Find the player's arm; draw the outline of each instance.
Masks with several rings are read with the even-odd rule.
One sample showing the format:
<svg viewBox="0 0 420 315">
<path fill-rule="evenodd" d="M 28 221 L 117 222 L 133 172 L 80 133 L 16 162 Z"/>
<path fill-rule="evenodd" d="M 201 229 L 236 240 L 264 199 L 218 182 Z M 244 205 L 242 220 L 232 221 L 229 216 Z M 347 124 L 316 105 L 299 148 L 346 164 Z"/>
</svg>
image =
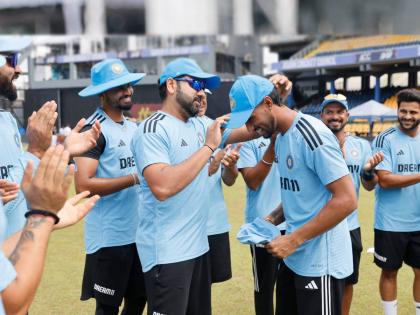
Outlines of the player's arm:
<svg viewBox="0 0 420 315">
<path fill-rule="evenodd" d="M 179 192 L 192 182 L 206 164 L 211 155 L 221 142 L 220 120 L 215 120 L 207 129 L 205 145 L 196 152 L 189 158 L 181 163 L 174 165 L 163 163 L 150 164 L 143 169 L 143 175 L 155 197 L 159 200 L 163 201 L 173 196 Z"/>
<path fill-rule="evenodd" d="M 386 189 L 393 188 L 402 188 L 420 183 L 420 173 L 408 175 L 403 175 L 395 174 L 389 171 L 382 170 L 378 170 L 377 173 L 378 178 L 378 182 L 381 187 L 382 188 Z"/>
<path fill-rule="evenodd" d="M 232 186 L 235 182 L 238 175 L 237 162 L 239 160 L 240 156 L 240 150 L 242 145 L 240 142 L 236 147 L 232 149 L 229 147 L 225 150 L 226 154 L 224 155 L 222 160 L 221 163 L 223 164 L 222 179 L 224 183 L 228 186 Z"/>
<path fill-rule="evenodd" d="M 75 187 L 77 192 L 90 191 L 92 195 L 98 195 L 103 196 L 111 194 L 139 183 L 138 177 L 136 173 L 118 177 L 110 178 L 101 178 L 95 176 L 99 165 L 99 159 L 104 150 L 106 145 L 106 141 L 103 135 L 101 133 L 95 147 L 87 152 L 81 157 L 74 158 L 77 166 L 77 171 L 75 175 Z M 86 126 L 82 130 L 82 134 L 87 132 L 92 129 L 90 126 Z"/>
<path fill-rule="evenodd" d="M 270 222 L 275 225 L 278 225 L 284 222 L 285 220 L 283 208 L 283 204 L 281 202 L 271 213 L 264 218 L 265 220 Z"/>
<path fill-rule="evenodd" d="M 275 141 L 271 141 L 270 144 L 264 154 L 262 159 L 253 167 L 240 168 L 241 173 L 247 186 L 252 190 L 256 191 L 263 182 L 269 173 L 273 164 L 275 156 L 275 152 L 274 147 Z"/>
<path fill-rule="evenodd" d="M 362 171 L 361 175 L 361 181 L 364 188 L 369 191 L 373 190 L 378 182 L 378 177 L 374 170 L 377 165 L 384 160 L 384 156 L 383 152 L 378 152 L 369 157 L 369 158 L 365 164 Z"/>
<path fill-rule="evenodd" d="M 25 314 L 34 297 L 36 289 L 40 281 L 43 269 L 49 237 L 55 223 L 54 218 L 37 214 L 29 216 L 25 226 L 15 247 L 9 257 L 10 261 L 13 265 L 17 275 L 15 279 L 2 291 L 2 299 L 7 314 Z M 45 210 L 55 213 L 63 206 L 73 177 L 74 168 L 70 167 L 66 175 L 69 153 L 64 151 L 62 146 L 48 148 L 42 159 L 34 177 L 32 179 L 33 166 L 31 162 L 26 169 L 22 183 L 22 190 L 24 191 L 26 199 L 31 208 Z"/>
<path fill-rule="evenodd" d="M 283 236 L 277 238 L 266 246 L 267 250 L 276 256 L 284 258 L 295 252 L 298 247 L 302 245 L 305 241 L 309 240 L 327 231 L 335 226 L 343 220 L 353 211 L 357 208 L 357 199 L 355 190 L 350 175 L 347 175 L 331 183 L 326 186 L 333 196 L 331 198 L 327 203 L 314 218 L 290 234 Z"/>
</svg>

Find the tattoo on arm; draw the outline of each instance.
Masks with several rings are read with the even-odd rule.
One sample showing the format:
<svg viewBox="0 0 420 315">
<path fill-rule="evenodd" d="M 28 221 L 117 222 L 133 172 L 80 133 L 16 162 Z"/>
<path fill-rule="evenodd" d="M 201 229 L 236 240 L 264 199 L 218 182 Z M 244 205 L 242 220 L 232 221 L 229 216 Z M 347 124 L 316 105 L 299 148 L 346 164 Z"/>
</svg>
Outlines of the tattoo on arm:
<svg viewBox="0 0 420 315">
<path fill-rule="evenodd" d="M 27 221 L 25 226 L 21 234 L 21 236 L 15 248 L 11 254 L 9 258 L 9 259 L 13 265 L 16 265 L 20 258 L 20 253 L 24 245 L 29 242 L 34 242 L 35 238 L 34 230 L 39 229 L 46 221 L 47 223 L 47 218 L 45 217 L 30 217 Z"/>
</svg>

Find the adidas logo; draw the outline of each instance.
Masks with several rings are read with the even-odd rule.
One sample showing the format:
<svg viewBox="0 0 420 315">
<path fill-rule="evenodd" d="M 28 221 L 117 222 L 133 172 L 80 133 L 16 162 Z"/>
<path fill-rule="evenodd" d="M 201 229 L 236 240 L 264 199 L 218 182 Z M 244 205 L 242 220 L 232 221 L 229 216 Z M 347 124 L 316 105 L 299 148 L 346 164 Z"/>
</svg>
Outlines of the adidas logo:
<svg viewBox="0 0 420 315">
<path fill-rule="evenodd" d="M 188 146 L 187 142 L 183 139 L 182 139 L 181 143 L 181 147 Z"/>
<path fill-rule="evenodd" d="M 313 280 L 305 286 L 305 289 L 313 290 L 317 290 L 318 288 L 314 280 Z"/>
<path fill-rule="evenodd" d="M 120 140 L 118 147 L 126 146 L 126 145 L 123 140 Z"/>
<path fill-rule="evenodd" d="M 401 149 L 397 154 L 397 156 L 404 155 L 404 151 Z"/>
<path fill-rule="evenodd" d="M 259 148 L 265 147 L 267 145 L 263 142 L 261 142 L 258 147 Z"/>
</svg>

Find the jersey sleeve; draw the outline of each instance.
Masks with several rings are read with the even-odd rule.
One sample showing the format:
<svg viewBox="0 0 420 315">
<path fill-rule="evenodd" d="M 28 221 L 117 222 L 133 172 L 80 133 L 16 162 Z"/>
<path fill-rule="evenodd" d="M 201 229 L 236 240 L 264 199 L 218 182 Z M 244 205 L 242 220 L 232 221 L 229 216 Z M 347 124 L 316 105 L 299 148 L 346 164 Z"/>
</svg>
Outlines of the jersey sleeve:
<svg viewBox="0 0 420 315">
<path fill-rule="evenodd" d="M 323 132 L 322 133 L 318 133 L 320 141 L 318 142 L 321 144 L 314 148 L 307 145 L 302 146 L 304 151 L 305 160 L 308 167 L 317 174 L 323 185 L 325 186 L 349 174 L 348 168 L 343 157 L 342 152 L 339 147 L 338 141 L 334 135 Z"/>
<path fill-rule="evenodd" d="M 238 170 L 239 169 L 251 167 L 254 167 L 258 162 L 256 155 L 254 151 L 254 146 L 251 141 L 246 141 L 248 142 L 243 143 L 240 150 L 240 157 L 237 163 Z"/>
<path fill-rule="evenodd" d="M 170 150 L 170 141 L 165 129 L 159 124 L 154 132 L 144 132 L 136 133 L 136 137 L 132 143 L 132 149 L 135 153 L 137 160 L 138 168 L 141 174 L 142 174 L 145 168 L 153 164 L 162 163 L 166 164 L 170 164 L 170 158 L 169 154 Z M 141 126 L 138 128 L 142 128 Z"/>
<path fill-rule="evenodd" d="M 81 157 L 86 157 L 98 160 L 100 159 L 100 157 L 104 151 L 106 146 L 106 140 L 103 134 L 101 132 L 97 141 L 97 145 L 93 148 L 81 155 Z M 85 125 L 81 130 L 80 132 L 83 132 L 91 129 L 93 125 Z"/>
<path fill-rule="evenodd" d="M 376 146 L 375 151 L 376 152 L 383 152 L 384 156 L 384 160 L 375 167 L 375 170 L 382 170 L 391 172 L 393 171 L 392 166 L 391 145 L 391 144 L 388 137 L 387 136 L 384 140 L 383 138 L 383 143 L 381 147 Z"/>
</svg>

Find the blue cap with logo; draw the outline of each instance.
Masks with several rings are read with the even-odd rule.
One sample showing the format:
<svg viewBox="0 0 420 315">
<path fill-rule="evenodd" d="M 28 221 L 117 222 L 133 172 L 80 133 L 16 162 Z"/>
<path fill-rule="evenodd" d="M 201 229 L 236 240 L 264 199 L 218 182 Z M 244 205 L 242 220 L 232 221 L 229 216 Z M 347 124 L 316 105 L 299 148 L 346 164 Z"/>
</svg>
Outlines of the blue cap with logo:
<svg viewBox="0 0 420 315">
<path fill-rule="evenodd" d="M 332 103 L 337 103 L 339 104 L 347 110 L 348 110 L 348 104 L 346 96 L 345 96 L 342 94 L 329 94 L 325 96 L 323 101 L 321 104 L 321 113 L 325 107 L 326 106 Z"/>
<path fill-rule="evenodd" d="M 247 121 L 256 107 L 263 101 L 264 97 L 269 95 L 274 90 L 274 86 L 268 79 L 255 75 L 246 75 L 238 78 L 233 84 L 229 94 L 231 109 L 230 119 L 226 127 L 226 128 L 233 129 L 243 126 Z"/>
<path fill-rule="evenodd" d="M 6 58 L 1 54 L 4 53 L 16 53 L 26 48 L 30 45 L 31 41 L 31 39 L 27 36 L 0 36 L 0 67 L 2 67 L 5 63 L 6 65 Z"/>
<path fill-rule="evenodd" d="M 187 75 L 204 81 L 205 88 L 210 89 L 216 88 L 220 86 L 220 77 L 214 74 L 207 73 L 202 70 L 195 60 L 188 58 L 177 58 L 166 65 L 159 79 L 159 86 L 166 82 L 170 78 L 175 78 L 180 76 Z"/>
<path fill-rule="evenodd" d="M 106 59 L 92 66 L 91 71 L 91 85 L 79 92 L 79 96 L 84 97 L 95 95 L 97 95 L 113 88 L 124 85 L 129 84 L 133 86 L 141 80 L 146 74 L 144 73 L 130 73 L 123 62 L 119 59 L 110 58 L 112 59 Z"/>
</svg>

